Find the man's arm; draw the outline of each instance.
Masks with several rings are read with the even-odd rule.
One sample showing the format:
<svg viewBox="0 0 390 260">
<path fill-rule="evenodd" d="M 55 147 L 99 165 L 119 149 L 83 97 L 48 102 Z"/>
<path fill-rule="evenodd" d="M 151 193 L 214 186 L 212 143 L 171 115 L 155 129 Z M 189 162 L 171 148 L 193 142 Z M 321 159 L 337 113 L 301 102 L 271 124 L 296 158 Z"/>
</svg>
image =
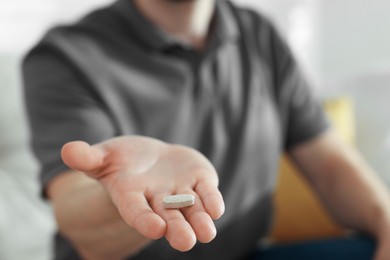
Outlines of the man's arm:
<svg viewBox="0 0 390 260">
<path fill-rule="evenodd" d="M 315 190 L 333 217 L 340 223 L 347 227 L 368 233 L 374 236 L 377 240 L 379 244 L 379 255 L 390 257 L 390 196 L 387 189 L 361 157 L 356 150 L 342 142 L 338 136 L 332 131 L 328 131 L 317 138 L 306 143 L 294 147 L 289 151 L 293 160 L 302 171 L 304 175 Z"/>
</svg>

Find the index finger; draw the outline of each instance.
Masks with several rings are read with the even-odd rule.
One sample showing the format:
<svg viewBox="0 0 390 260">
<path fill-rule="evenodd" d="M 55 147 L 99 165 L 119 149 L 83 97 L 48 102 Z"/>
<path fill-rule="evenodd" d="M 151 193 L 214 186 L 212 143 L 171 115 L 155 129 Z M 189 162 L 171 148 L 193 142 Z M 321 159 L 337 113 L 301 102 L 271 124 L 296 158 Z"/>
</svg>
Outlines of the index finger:
<svg viewBox="0 0 390 260">
<path fill-rule="evenodd" d="M 158 239 L 165 235 L 166 229 L 166 224 L 164 220 L 157 214 L 152 210 L 148 202 L 143 193 L 135 192 L 129 192 L 123 196 L 123 197 L 117 205 L 119 211 L 124 221 L 134 228 L 140 233 L 144 236 L 153 239 Z"/>
</svg>

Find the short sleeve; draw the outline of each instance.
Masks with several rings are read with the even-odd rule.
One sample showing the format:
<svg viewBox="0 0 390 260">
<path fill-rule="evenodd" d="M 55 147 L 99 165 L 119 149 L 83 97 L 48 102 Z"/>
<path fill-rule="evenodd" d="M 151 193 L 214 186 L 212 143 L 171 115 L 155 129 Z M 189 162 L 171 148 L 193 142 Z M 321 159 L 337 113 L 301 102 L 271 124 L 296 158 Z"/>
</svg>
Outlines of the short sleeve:
<svg viewBox="0 0 390 260">
<path fill-rule="evenodd" d="M 92 88 L 72 64 L 53 50 L 46 48 L 36 48 L 24 59 L 23 68 L 24 91 L 26 107 L 30 125 L 33 151 L 41 166 L 40 179 L 44 192 L 49 181 L 68 169 L 62 161 L 60 153 L 62 146 L 67 142 L 75 140 L 82 140 L 92 144 L 105 140 L 114 136 L 114 130 L 110 118 Z"/>
<path fill-rule="evenodd" d="M 328 120 L 324 112 L 320 102 L 313 89 L 308 83 L 293 56 L 292 53 L 286 44 L 276 31 L 273 28 L 271 38 L 273 53 L 273 60 L 274 82 L 276 90 L 276 97 L 281 117 L 283 129 L 284 144 L 285 150 L 304 142 L 315 137 L 325 131 L 329 126 Z"/>
</svg>

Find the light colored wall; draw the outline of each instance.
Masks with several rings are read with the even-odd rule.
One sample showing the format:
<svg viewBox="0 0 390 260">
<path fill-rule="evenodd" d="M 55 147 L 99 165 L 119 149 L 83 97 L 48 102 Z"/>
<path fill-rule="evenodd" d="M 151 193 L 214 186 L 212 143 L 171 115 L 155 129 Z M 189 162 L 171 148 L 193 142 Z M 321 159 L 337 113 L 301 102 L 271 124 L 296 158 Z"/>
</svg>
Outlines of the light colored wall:
<svg viewBox="0 0 390 260">
<path fill-rule="evenodd" d="M 390 8 L 390 1 L 386 0 L 351 0 L 325 1 L 322 1 L 322 23 L 319 28 L 322 35 L 322 39 L 321 72 L 323 79 L 328 81 L 364 73 L 378 67 L 390 67 L 390 18 L 389 14 Z"/>
<path fill-rule="evenodd" d="M 2 0 L 0 3 L 0 34 L 2 37 L 0 41 L 0 53 L 11 53 L 22 54 L 37 41 L 38 41 L 48 28 L 57 24 L 70 22 L 76 19 L 93 8 L 101 6 L 114 1 L 115 0 L 85 0 L 81 1 L 73 0 L 36 0 L 32 1 L 20 0 Z"/>
</svg>

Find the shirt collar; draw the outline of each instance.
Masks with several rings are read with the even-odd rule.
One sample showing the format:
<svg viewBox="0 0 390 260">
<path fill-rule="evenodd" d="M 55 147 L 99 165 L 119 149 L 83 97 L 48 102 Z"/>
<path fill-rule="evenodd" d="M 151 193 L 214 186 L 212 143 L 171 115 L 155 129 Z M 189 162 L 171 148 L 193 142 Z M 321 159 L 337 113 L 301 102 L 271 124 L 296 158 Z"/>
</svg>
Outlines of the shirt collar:
<svg viewBox="0 0 390 260">
<path fill-rule="evenodd" d="M 140 13 L 132 0 L 118 0 L 113 7 L 115 11 L 119 13 L 122 18 L 130 25 L 140 38 L 143 43 L 153 49 L 162 51 L 179 45 L 183 46 L 183 43 L 180 42 L 174 37 L 156 26 Z M 217 38 L 218 42 L 222 44 L 230 40 L 235 39 L 238 35 L 238 28 L 231 9 L 230 3 L 227 3 L 227 1 L 217 0 L 216 10 L 214 16 L 216 35 L 212 36 Z"/>
</svg>

